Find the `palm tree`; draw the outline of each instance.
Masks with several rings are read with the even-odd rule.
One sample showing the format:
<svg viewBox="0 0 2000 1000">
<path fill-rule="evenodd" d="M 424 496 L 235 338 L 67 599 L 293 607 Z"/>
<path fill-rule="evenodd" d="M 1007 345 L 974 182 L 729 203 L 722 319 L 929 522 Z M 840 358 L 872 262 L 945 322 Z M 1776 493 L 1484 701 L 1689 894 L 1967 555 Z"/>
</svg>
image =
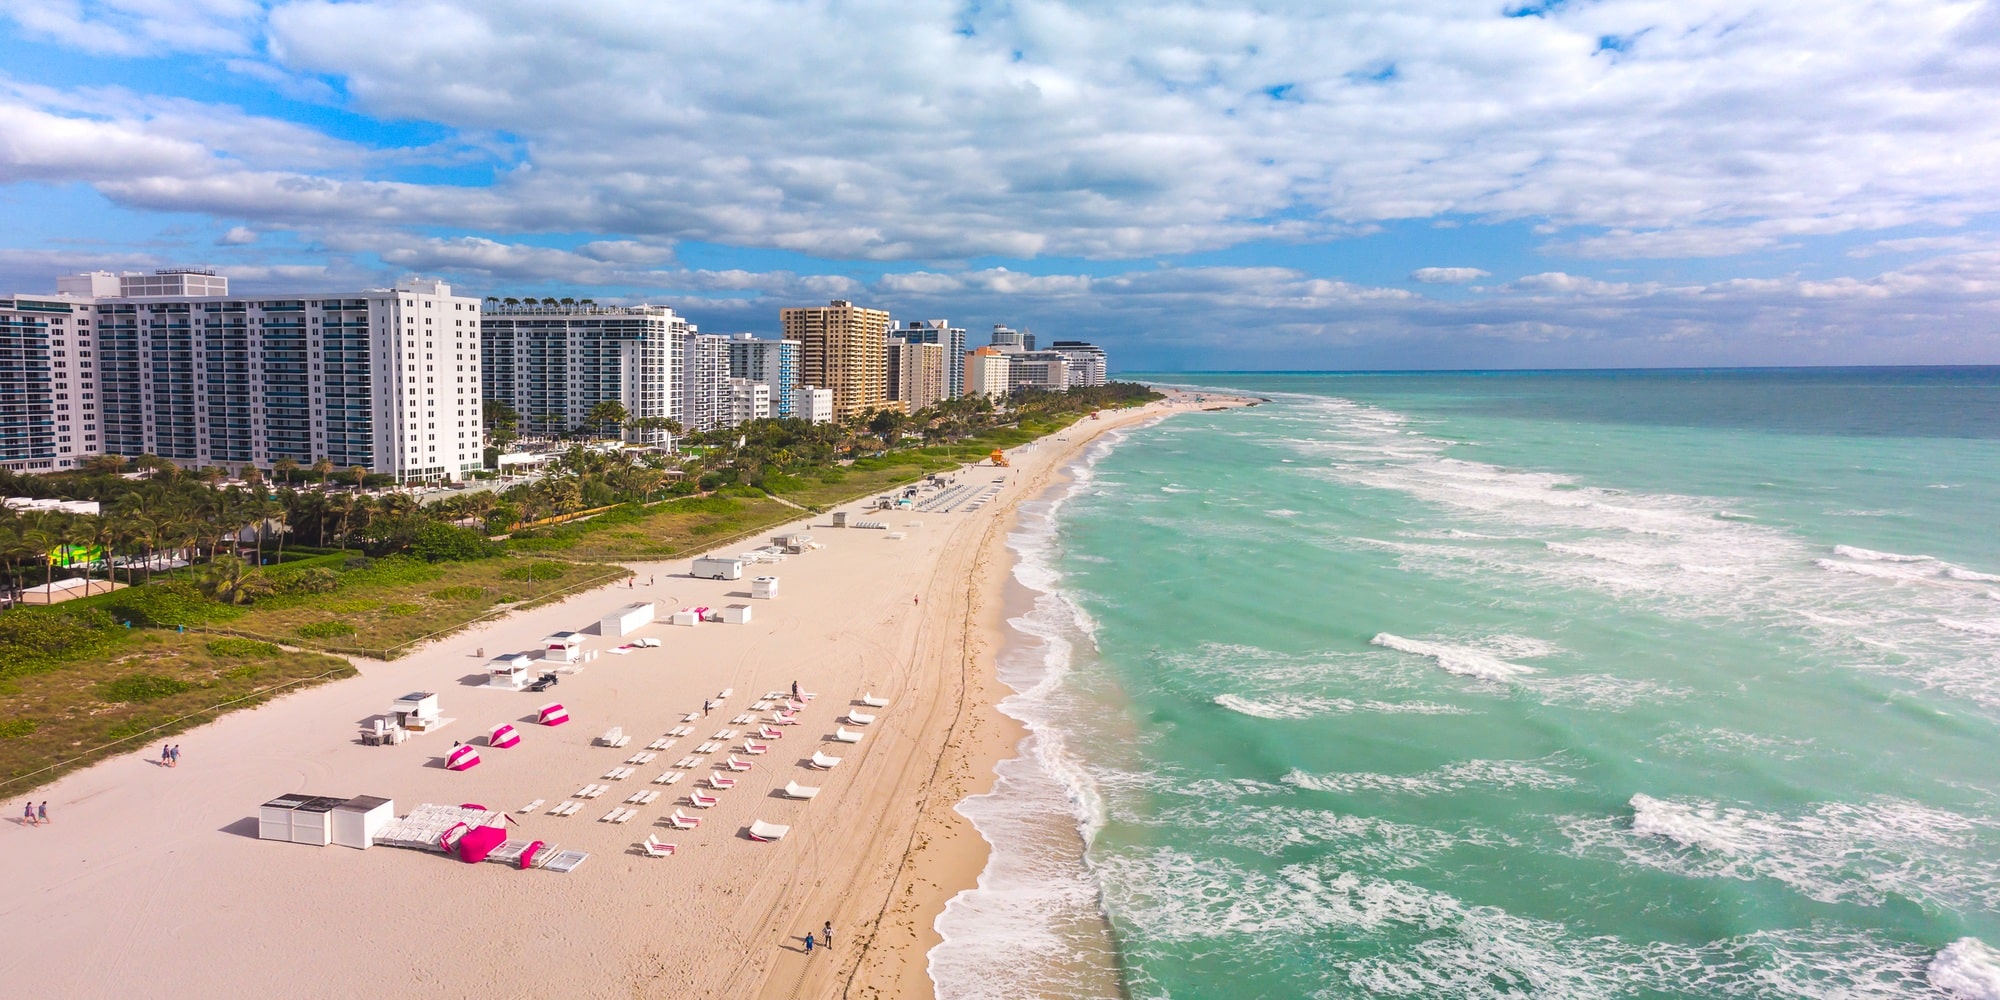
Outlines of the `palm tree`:
<svg viewBox="0 0 2000 1000">
<path fill-rule="evenodd" d="M 270 584 L 261 571 L 232 554 L 213 558 L 200 576 L 200 587 L 210 596 L 227 605 L 244 604 L 269 591 Z"/>
<path fill-rule="evenodd" d="M 294 475 L 301 467 L 297 461 L 289 457 L 284 457 L 275 461 L 273 465 L 273 478 L 278 481 L 287 484 L 291 483 Z"/>
<path fill-rule="evenodd" d="M 363 488 L 365 479 L 367 472 L 363 466 L 357 465 L 353 465 L 348 468 L 348 473 L 353 477 L 355 490 L 359 490 Z"/>
</svg>

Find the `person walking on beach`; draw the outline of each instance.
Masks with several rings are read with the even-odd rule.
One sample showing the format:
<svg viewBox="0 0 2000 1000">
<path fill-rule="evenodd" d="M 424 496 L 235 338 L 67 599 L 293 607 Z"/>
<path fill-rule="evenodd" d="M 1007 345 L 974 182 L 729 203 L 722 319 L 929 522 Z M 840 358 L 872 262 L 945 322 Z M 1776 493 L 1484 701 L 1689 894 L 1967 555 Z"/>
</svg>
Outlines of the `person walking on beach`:
<svg viewBox="0 0 2000 1000">
<path fill-rule="evenodd" d="M 47 809 L 47 803 L 45 799 L 39 806 L 37 810 L 37 825 L 46 824 L 50 822 Z"/>
<path fill-rule="evenodd" d="M 39 825 L 36 815 L 34 803 L 31 801 L 26 804 L 23 816 L 23 821 L 24 825 Z"/>
<path fill-rule="evenodd" d="M 171 766 L 177 767 L 180 756 L 180 750 L 177 743 L 170 748 Z"/>
<path fill-rule="evenodd" d="M 160 762 L 161 766 L 171 766 L 171 746 L 163 744 L 160 756 Z"/>
<path fill-rule="evenodd" d="M 824 946 L 830 949 L 832 945 L 832 937 L 833 933 L 830 920 L 825 922 L 823 928 L 824 942 Z"/>
<path fill-rule="evenodd" d="M 804 950 L 809 956 L 814 949 L 815 939 L 814 935 L 809 931 L 805 937 Z"/>
<path fill-rule="evenodd" d="M 792 699 L 795 701 L 800 700 L 800 686 L 798 681 L 794 680 L 791 685 Z"/>
</svg>

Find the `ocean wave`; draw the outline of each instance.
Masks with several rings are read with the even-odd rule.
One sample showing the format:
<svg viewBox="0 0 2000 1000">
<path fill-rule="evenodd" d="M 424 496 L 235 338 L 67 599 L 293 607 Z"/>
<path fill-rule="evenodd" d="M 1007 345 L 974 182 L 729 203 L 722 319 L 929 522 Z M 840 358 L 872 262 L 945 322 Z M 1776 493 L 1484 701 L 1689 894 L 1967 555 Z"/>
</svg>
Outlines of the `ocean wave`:
<svg viewBox="0 0 2000 1000">
<path fill-rule="evenodd" d="M 1280 780 L 1297 788 L 1341 794 L 1384 793 L 1421 796 L 1452 793 L 1475 789 L 1528 789 L 1545 790 L 1569 787 L 1577 783 L 1576 777 L 1538 765 L 1534 761 L 1473 759 L 1457 762 L 1415 774 L 1401 775 L 1360 772 L 1313 774 L 1294 769 Z"/>
<path fill-rule="evenodd" d="M 1452 673 L 1495 682 L 1514 680 L 1537 672 L 1535 668 L 1510 662 L 1493 653 L 1474 647 L 1411 639 L 1384 632 L 1371 638 L 1371 644 L 1432 659 L 1440 668 Z"/>
<path fill-rule="evenodd" d="M 1926 969 L 1931 984 L 1965 1000 L 2000 1000 L 2000 953 L 1976 938 L 1964 937 L 1941 950 Z"/>
<path fill-rule="evenodd" d="M 1947 566 L 1944 571 L 1946 576 L 1952 579 L 1970 582 L 2000 582 L 2000 574 L 1991 574 L 1979 572 L 1956 566 Z"/>
<path fill-rule="evenodd" d="M 1928 555 L 1912 555 L 1878 551 L 1842 544 L 1833 546 L 1833 554 L 1860 561 L 1910 563 L 1937 562 L 1936 558 Z"/>
<path fill-rule="evenodd" d="M 1693 877 L 1777 880 L 1816 902 L 1876 906 L 1895 895 L 1951 908 L 2000 906 L 2000 861 L 1988 852 L 1995 821 L 1887 797 L 1863 803 L 1825 803 L 1804 814 L 1788 815 L 1696 799 L 1663 799 L 1640 793 L 1631 797 L 1629 822 L 1603 817 L 1576 818 L 1563 825 L 1573 853 L 1588 857 L 1609 849 L 1631 863 Z"/>
<path fill-rule="evenodd" d="M 1985 636 L 2000 637 L 2000 624 L 1959 620 L 1941 617 L 1936 620 L 1937 624 L 1954 631 Z"/>
<path fill-rule="evenodd" d="M 1469 710 L 1455 706 L 1431 702 L 1391 702 L 1342 698 L 1299 698 L 1281 697 L 1253 699 L 1231 694 L 1215 696 L 1212 703 L 1244 715 L 1273 720 L 1300 720 L 1339 715 L 1362 714 L 1410 714 L 1433 715 L 1466 714 Z"/>
</svg>

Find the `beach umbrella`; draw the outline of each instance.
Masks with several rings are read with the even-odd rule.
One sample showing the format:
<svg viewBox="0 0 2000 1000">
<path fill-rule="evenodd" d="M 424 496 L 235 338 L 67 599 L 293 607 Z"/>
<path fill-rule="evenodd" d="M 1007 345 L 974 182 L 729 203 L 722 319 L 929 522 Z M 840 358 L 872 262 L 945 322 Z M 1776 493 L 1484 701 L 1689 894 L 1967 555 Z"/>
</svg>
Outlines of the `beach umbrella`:
<svg viewBox="0 0 2000 1000">
<path fill-rule="evenodd" d="M 511 724 L 503 723 L 492 727 L 488 741 L 489 747 L 510 748 L 520 743 L 521 737 Z"/>
</svg>

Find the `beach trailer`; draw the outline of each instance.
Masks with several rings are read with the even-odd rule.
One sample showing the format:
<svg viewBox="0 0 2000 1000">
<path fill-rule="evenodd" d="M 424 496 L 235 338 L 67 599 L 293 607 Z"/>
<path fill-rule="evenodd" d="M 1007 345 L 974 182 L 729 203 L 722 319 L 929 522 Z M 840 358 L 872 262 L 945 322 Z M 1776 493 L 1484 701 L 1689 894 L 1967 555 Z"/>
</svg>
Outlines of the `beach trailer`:
<svg viewBox="0 0 2000 1000">
<path fill-rule="evenodd" d="M 573 631 L 561 631 L 545 637 L 542 641 L 544 650 L 543 660 L 565 663 L 574 663 L 580 658 L 582 645 L 585 637 L 580 633 Z"/>
<path fill-rule="evenodd" d="M 538 714 L 538 723 L 545 726 L 557 726 L 569 721 L 569 716 L 564 706 L 559 703 L 550 703 L 540 708 Z"/>
<path fill-rule="evenodd" d="M 373 846 L 375 835 L 394 819 L 393 799 L 373 796 L 356 796 L 345 801 L 331 810 L 332 843 L 358 849 L 366 849 Z"/>
<path fill-rule="evenodd" d="M 501 723 L 491 728 L 488 739 L 488 747 L 505 748 L 510 748 L 518 744 L 521 738 L 517 730 L 510 723 Z"/>
<path fill-rule="evenodd" d="M 774 599 L 778 592 L 779 578 L 775 576 L 761 576 L 753 579 L 751 593 L 752 599 Z"/>
<path fill-rule="evenodd" d="M 691 575 L 698 578 L 726 580 L 740 579 L 743 571 L 743 564 L 741 560 L 725 558 L 703 557 L 693 561 Z"/>
<path fill-rule="evenodd" d="M 609 637 L 623 636 L 653 622 L 656 614 L 655 604 L 649 602 L 639 602 L 622 606 L 604 617 L 600 623 L 600 634 Z"/>
<path fill-rule="evenodd" d="M 446 759 L 446 767 L 451 770 L 458 771 L 464 771 L 480 764 L 480 757 L 475 748 L 468 744 L 460 744 L 453 748 Z"/>
<path fill-rule="evenodd" d="M 428 692 L 412 692 L 396 699 L 391 710 L 399 726 L 410 731 L 422 732 L 441 724 L 437 694 Z"/>
<path fill-rule="evenodd" d="M 752 617 L 752 608 L 746 604 L 732 604 L 724 607 L 721 613 L 722 622 L 733 624 L 748 624 Z"/>
<path fill-rule="evenodd" d="M 512 690 L 522 690 L 531 682 L 530 669 L 533 660 L 525 654 L 512 653 L 495 657 L 489 662 L 487 686 Z"/>
</svg>

